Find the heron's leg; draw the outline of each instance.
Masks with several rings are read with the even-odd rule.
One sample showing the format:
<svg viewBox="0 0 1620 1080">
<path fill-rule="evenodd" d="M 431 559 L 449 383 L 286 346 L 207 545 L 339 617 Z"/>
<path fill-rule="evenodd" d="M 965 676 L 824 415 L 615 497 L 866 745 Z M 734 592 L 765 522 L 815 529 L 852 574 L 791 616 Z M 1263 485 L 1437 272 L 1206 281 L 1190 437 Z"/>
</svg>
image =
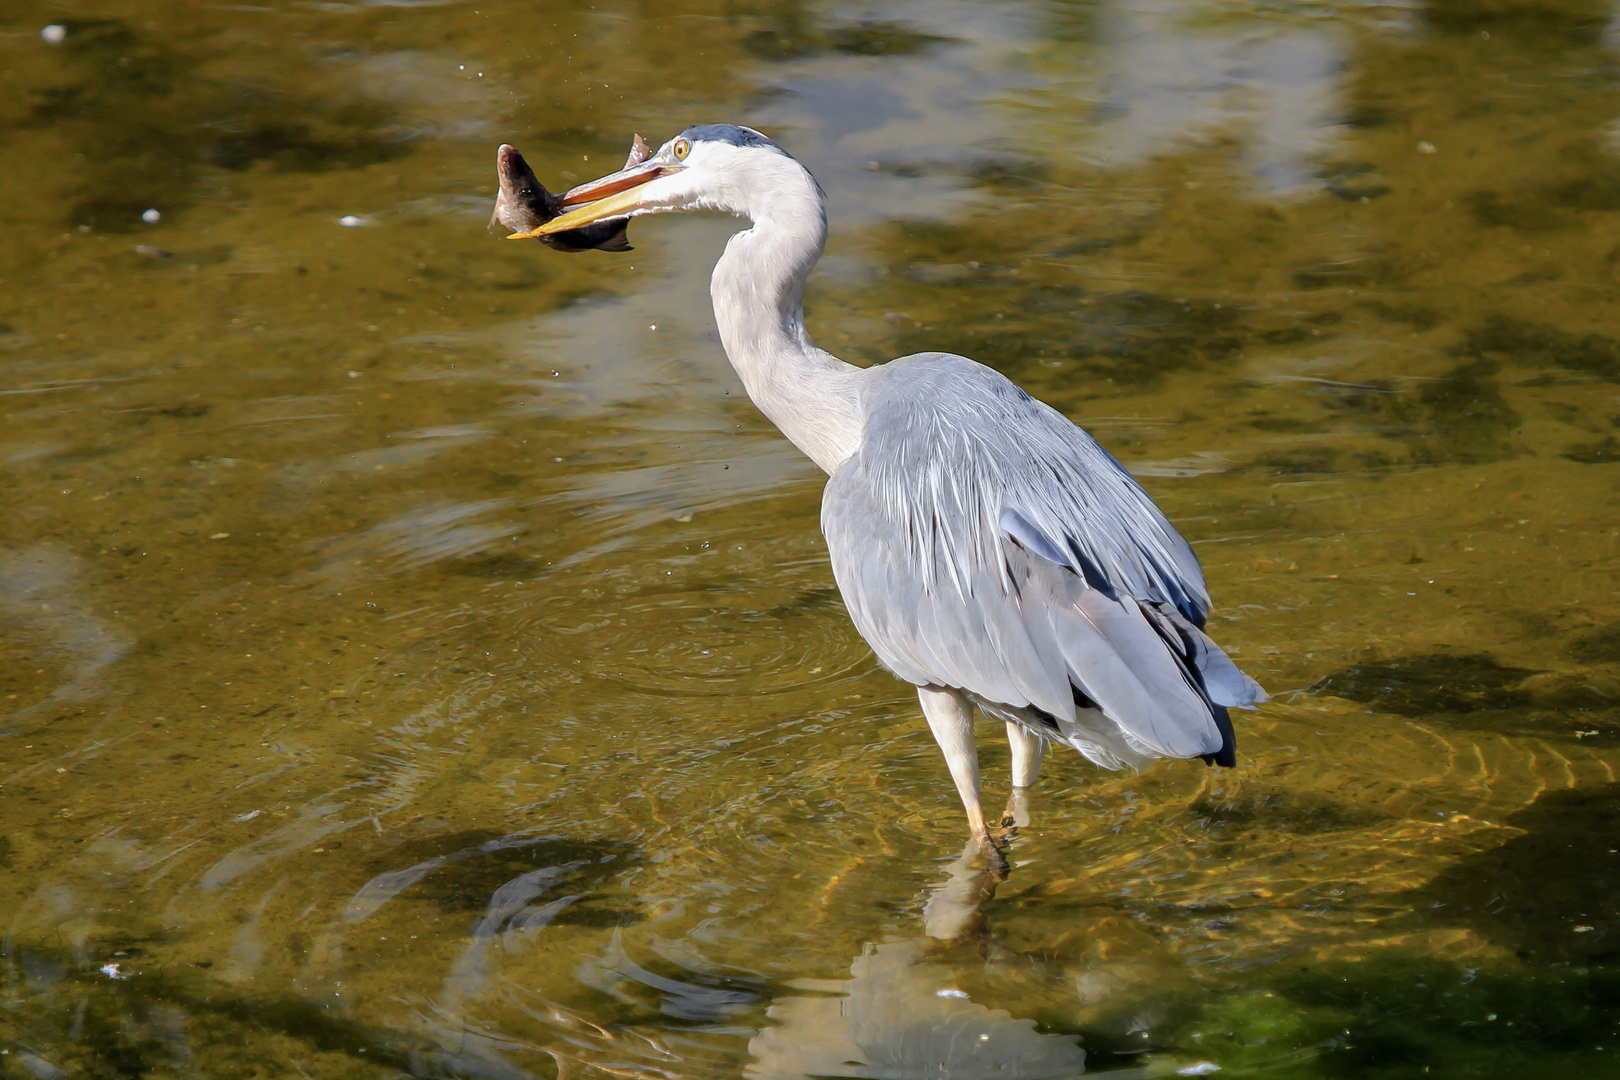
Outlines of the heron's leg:
<svg viewBox="0 0 1620 1080">
<path fill-rule="evenodd" d="M 971 833 L 983 849 L 989 867 L 996 872 L 1005 872 L 1006 863 L 990 837 L 980 798 L 978 760 L 973 738 L 972 707 L 969 701 L 955 689 L 924 686 L 917 689 L 922 710 L 934 736 L 943 753 L 965 809 Z"/>
<path fill-rule="evenodd" d="M 1012 784 L 1019 788 L 1031 786 L 1038 779 L 1045 751 L 1045 741 L 1018 723 L 1007 721 L 1006 726 L 1008 740 L 1012 755 Z"/>
<path fill-rule="evenodd" d="M 1012 759 L 1012 790 L 1001 823 L 1005 827 L 1025 826 L 1029 823 L 1027 789 L 1038 778 L 1045 750 L 1045 741 L 1018 723 L 1007 721 L 1006 728 Z"/>
</svg>

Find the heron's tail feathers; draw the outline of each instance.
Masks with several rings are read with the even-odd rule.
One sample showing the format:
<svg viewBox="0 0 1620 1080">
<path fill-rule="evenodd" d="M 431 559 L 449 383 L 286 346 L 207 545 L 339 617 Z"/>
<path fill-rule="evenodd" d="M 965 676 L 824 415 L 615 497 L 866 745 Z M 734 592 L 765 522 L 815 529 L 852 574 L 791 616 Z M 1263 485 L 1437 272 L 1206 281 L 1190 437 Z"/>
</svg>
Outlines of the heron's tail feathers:
<svg viewBox="0 0 1620 1080">
<path fill-rule="evenodd" d="M 1251 708 L 1269 700 L 1269 696 L 1255 680 L 1244 674 L 1216 643 L 1168 603 L 1144 604 L 1144 610 L 1165 642 L 1198 677 L 1210 701 L 1217 706 Z"/>
<path fill-rule="evenodd" d="M 1227 708 L 1265 701 L 1264 691 L 1234 665 L 1215 643 L 1170 603 L 1108 595 L 1021 545 L 1003 553 L 1018 613 L 1014 624 L 988 636 L 1004 660 L 1000 666 L 1016 680 L 1015 693 L 999 698 L 1016 708 L 1026 701 L 1050 737 L 1066 742 L 1101 765 L 1139 765 L 1155 757 L 1200 758 L 1220 764 L 1235 763 L 1235 741 Z"/>
</svg>

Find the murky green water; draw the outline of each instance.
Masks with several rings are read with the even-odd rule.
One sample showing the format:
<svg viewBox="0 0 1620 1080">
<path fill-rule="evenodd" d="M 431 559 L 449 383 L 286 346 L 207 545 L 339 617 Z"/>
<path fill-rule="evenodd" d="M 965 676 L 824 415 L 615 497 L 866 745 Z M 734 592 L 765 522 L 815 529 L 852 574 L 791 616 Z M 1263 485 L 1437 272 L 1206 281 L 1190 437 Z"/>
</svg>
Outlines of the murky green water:
<svg viewBox="0 0 1620 1080">
<path fill-rule="evenodd" d="M 1597 1 L 1495 0 L 1383 4 L 1166 0 L 595 4 L 19 2 L 0 13 L 0 475 L 7 511 L 0 523 L 0 1077 L 1070 1077 L 1081 1072 L 1310 1077 L 1620 1076 L 1620 135 L 1620 13 Z M 855 361 L 942 347 L 990 362 L 1085 424 L 1139 474 L 1205 560 L 1221 640 L 1277 697 L 1240 721 L 1240 770 L 1171 761 L 1136 777 L 1053 759 L 994 896 L 961 865 L 962 814 L 909 688 L 877 670 L 839 605 L 816 526 L 821 477 L 751 408 L 717 347 L 706 275 L 732 223 L 692 216 L 634 224 L 634 254 L 565 256 L 487 233 L 496 143 L 511 140 L 558 186 L 613 168 L 629 139 L 714 119 L 763 127 L 805 160 L 830 192 L 834 239 L 808 299 L 818 340 Z M 930 939 L 929 920 L 979 899 L 968 933 Z M 989 801 L 1004 797 L 1006 752 L 984 729 Z"/>
</svg>

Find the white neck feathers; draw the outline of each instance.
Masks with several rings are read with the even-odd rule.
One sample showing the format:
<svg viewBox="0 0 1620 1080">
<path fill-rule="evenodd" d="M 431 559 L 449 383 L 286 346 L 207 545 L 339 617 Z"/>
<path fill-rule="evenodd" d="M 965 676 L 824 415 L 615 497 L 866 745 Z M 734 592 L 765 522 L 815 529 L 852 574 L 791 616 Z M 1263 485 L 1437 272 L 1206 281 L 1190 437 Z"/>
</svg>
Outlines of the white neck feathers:
<svg viewBox="0 0 1620 1080">
<path fill-rule="evenodd" d="M 863 419 L 858 387 L 862 371 L 817 348 L 805 329 L 802 302 L 805 281 L 823 253 L 827 221 L 821 194 L 811 174 L 786 154 L 753 152 L 745 167 L 753 174 L 734 188 L 738 203 L 723 208 L 752 220 L 753 227 L 732 237 L 711 278 L 711 294 L 722 345 L 753 401 L 784 435 L 829 474 L 855 451 L 862 433 Z"/>
</svg>

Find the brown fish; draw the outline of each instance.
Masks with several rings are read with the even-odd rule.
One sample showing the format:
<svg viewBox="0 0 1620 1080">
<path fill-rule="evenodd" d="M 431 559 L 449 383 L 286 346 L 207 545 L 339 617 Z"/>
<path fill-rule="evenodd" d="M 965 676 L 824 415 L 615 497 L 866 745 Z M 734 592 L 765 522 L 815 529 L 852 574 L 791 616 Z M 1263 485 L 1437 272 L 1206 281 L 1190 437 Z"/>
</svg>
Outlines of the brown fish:
<svg viewBox="0 0 1620 1080">
<path fill-rule="evenodd" d="M 546 190 L 517 150 L 503 143 L 497 153 L 498 194 L 491 220 L 514 232 L 526 232 L 562 214 L 565 195 L 554 194 Z M 565 252 L 576 252 L 593 249 L 618 252 L 633 250 L 627 240 L 627 220 L 599 223 L 538 238 L 550 247 Z M 648 159 L 650 151 L 643 139 L 636 134 L 626 161 L 627 168 Z"/>
</svg>

